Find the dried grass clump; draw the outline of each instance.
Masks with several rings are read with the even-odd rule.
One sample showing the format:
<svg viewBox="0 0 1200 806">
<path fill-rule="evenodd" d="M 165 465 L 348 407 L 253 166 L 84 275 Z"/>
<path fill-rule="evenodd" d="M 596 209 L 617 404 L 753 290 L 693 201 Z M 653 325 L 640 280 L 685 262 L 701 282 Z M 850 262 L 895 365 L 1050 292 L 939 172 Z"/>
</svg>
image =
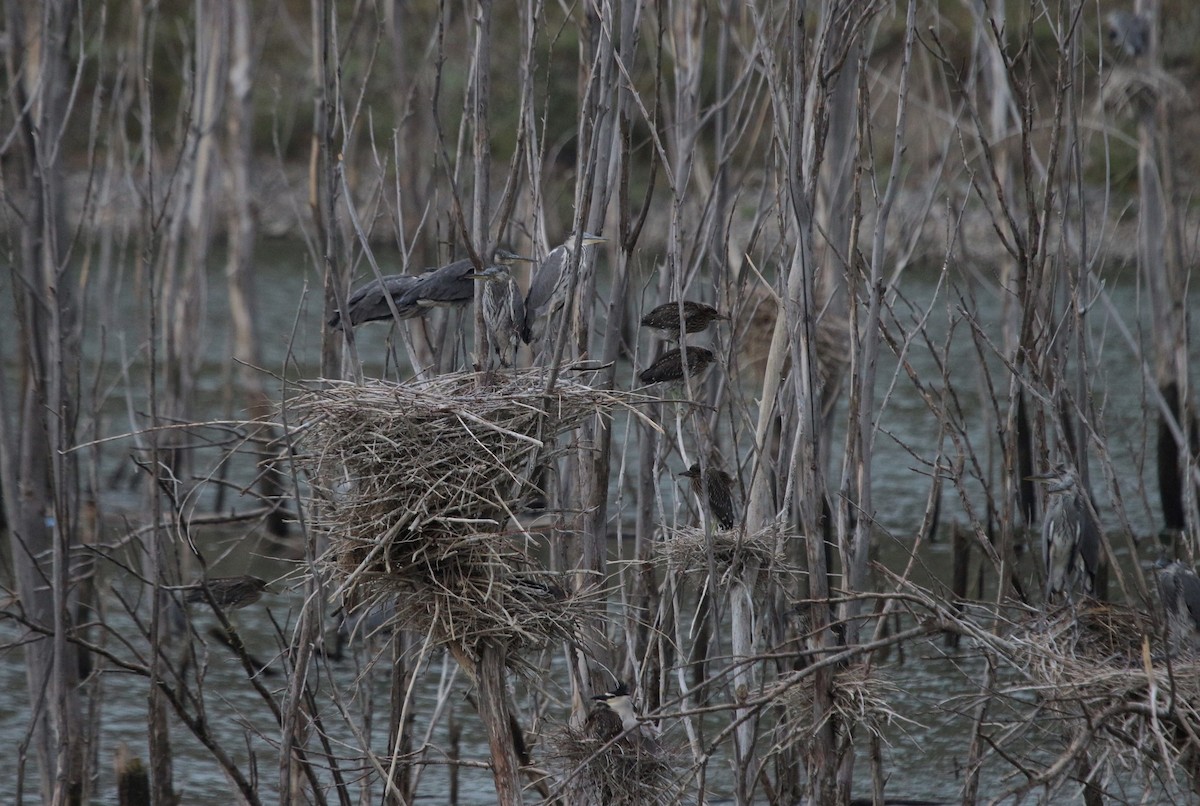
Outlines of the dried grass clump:
<svg viewBox="0 0 1200 806">
<path fill-rule="evenodd" d="M 679 803 L 682 795 L 682 784 L 674 769 L 675 753 L 660 742 L 641 742 L 625 737 L 609 742 L 589 736 L 582 730 L 568 726 L 547 736 L 548 758 L 562 787 L 566 802 L 574 804 L 608 804 L 626 806 Z"/>
<path fill-rule="evenodd" d="M 1081 730 L 1092 730 L 1089 747 L 1092 757 L 1104 759 L 1104 765 L 1121 774 L 1140 767 L 1151 781 L 1162 772 L 1164 762 L 1195 755 L 1200 742 L 1200 660 L 1194 656 L 1168 656 L 1149 615 L 1127 607 L 1094 603 L 1061 609 L 1048 617 L 1034 616 L 1003 644 L 1032 680 L 1043 717 L 1056 713 L 1059 719 L 1076 722 Z"/>
<path fill-rule="evenodd" d="M 534 492 L 526 477 L 536 460 L 545 458 L 546 443 L 592 416 L 609 414 L 616 406 L 628 406 L 632 398 L 563 380 L 548 394 L 543 393 L 544 375 L 538 370 L 509 373 L 497 386 L 478 387 L 474 373 L 460 373 L 412 383 L 326 381 L 291 398 L 288 416 L 299 425 L 299 461 L 311 480 L 310 518 L 329 538 L 328 564 L 342 577 L 344 591 L 357 595 L 396 594 L 398 613 L 411 619 L 405 626 L 430 629 L 434 640 L 465 645 L 479 639 L 501 639 L 520 646 L 539 645 L 573 631 L 577 618 L 596 605 L 589 598 L 568 594 L 554 578 L 535 567 L 516 540 L 500 532 L 517 507 L 513 504 Z"/>
<path fill-rule="evenodd" d="M 1117 67 L 1110 72 L 1103 84 L 1099 101 L 1103 109 L 1113 114 L 1137 116 L 1152 111 L 1160 99 L 1165 101 L 1169 107 L 1179 108 L 1190 104 L 1189 94 L 1183 84 L 1173 76 L 1160 69 Z"/>
<path fill-rule="evenodd" d="M 899 716 L 889 706 L 886 695 L 895 691 L 895 686 L 880 677 L 877 671 L 869 671 L 864 663 L 856 663 L 839 668 L 833 678 L 832 709 L 826 716 L 844 729 L 864 730 L 882 738 L 884 728 Z M 801 673 L 802 677 L 789 676 L 779 679 L 777 700 L 785 710 L 791 741 L 806 742 L 811 740 L 824 724 L 824 720 L 817 720 L 813 714 L 814 675 Z"/>
<path fill-rule="evenodd" d="M 1101 603 L 1091 603 L 1064 607 L 1048 615 L 1034 615 L 1016 630 L 1009 639 L 1017 663 L 1026 668 L 1033 679 L 1051 690 L 1075 691 L 1105 686 L 1111 675 L 1142 674 L 1142 637 L 1155 634 L 1154 626 L 1149 616 L 1131 608 Z"/>
<path fill-rule="evenodd" d="M 741 568 L 743 564 L 754 561 L 764 568 L 780 564 L 784 561 L 783 536 L 777 525 L 773 525 L 749 534 L 744 529 L 714 530 L 710 541 L 705 530 L 695 525 L 666 530 L 659 552 L 673 571 L 707 573 L 710 548 L 714 562 L 721 571 L 729 573 Z"/>
</svg>

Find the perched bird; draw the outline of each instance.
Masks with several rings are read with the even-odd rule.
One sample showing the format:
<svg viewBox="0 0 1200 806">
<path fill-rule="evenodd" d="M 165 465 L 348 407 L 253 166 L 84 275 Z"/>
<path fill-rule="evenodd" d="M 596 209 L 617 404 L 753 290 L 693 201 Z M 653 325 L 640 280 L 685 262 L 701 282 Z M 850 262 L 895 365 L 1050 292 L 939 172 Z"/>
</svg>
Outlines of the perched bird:
<svg viewBox="0 0 1200 806">
<path fill-rule="evenodd" d="M 215 604 L 221 608 L 230 610 L 243 608 L 257 602 L 267 589 L 267 582 L 255 576 L 246 575 L 242 576 L 212 578 L 207 580 L 207 586 Z M 204 589 L 206 583 L 199 583 L 179 588 L 186 592 L 185 600 L 189 603 L 203 602 L 207 600 Z"/>
<path fill-rule="evenodd" d="M 730 319 L 727 315 L 721 313 L 713 307 L 703 303 L 687 300 L 682 301 L 684 333 L 693 333 L 705 331 L 713 321 Z M 641 319 L 641 324 L 646 327 L 663 331 L 676 340 L 680 337 L 680 316 L 679 309 L 680 303 L 673 301 L 654 308 Z"/>
<path fill-rule="evenodd" d="M 465 306 L 474 300 L 474 278 L 477 269 L 470 259 L 460 259 L 426 274 L 398 300 L 398 309 L 416 305 L 425 308 L 439 306 Z M 508 266 L 519 260 L 529 260 L 506 249 L 498 248 L 493 252 L 491 261 L 486 268 L 496 265 Z"/>
<path fill-rule="evenodd" d="M 663 382 L 678 382 L 684 380 L 683 353 L 677 348 L 664 353 L 648 367 L 639 373 L 638 377 L 645 385 Z M 686 349 L 688 373 L 692 382 L 698 382 L 704 372 L 716 358 L 712 352 L 704 348 L 688 346 Z"/>
<path fill-rule="evenodd" d="M 624 733 L 623 740 L 640 746 L 648 742 L 657 742 L 659 732 L 651 725 L 644 722 L 636 712 L 628 686 L 623 681 L 614 690 L 592 697 L 598 704 L 585 721 L 585 731 L 592 737 L 606 742 Z"/>
<path fill-rule="evenodd" d="M 567 241 L 550 251 L 534 271 L 525 303 L 525 317 L 520 336 L 528 345 L 543 339 L 549 321 L 564 307 L 569 283 L 569 267 L 576 245 L 576 238 L 573 234 Z M 581 239 L 581 246 L 585 247 L 604 242 L 605 238 L 584 232 Z"/>
<path fill-rule="evenodd" d="M 1108 13 L 1105 18 L 1107 38 L 1110 44 L 1121 49 L 1127 56 L 1135 59 L 1145 54 L 1149 48 L 1150 34 L 1150 24 L 1146 16 L 1124 10 L 1118 10 Z"/>
<path fill-rule="evenodd" d="M 1155 566 L 1160 597 L 1166 616 L 1169 640 L 1174 651 L 1182 649 L 1191 650 L 1200 649 L 1200 579 L 1193 570 L 1176 561 L 1168 563 L 1165 559 L 1160 559 Z"/>
<path fill-rule="evenodd" d="M 525 319 L 525 304 L 519 287 L 511 273 L 510 266 L 505 263 L 496 263 L 479 273 L 471 273 L 471 278 L 485 281 L 483 296 L 483 315 L 492 348 L 498 355 L 501 366 L 511 366 L 518 346 Z M 529 258 L 518 257 L 514 259 L 525 260 Z"/>
<path fill-rule="evenodd" d="M 421 315 L 422 309 L 415 305 L 401 306 L 398 301 L 419 282 L 434 270 L 428 270 L 418 275 L 405 274 L 385 276 L 382 280 L 376 279 L 354 290 L 347 301 L 348 320 L 352 328 L 366 322 L 392 319 L 392 310 L 388 302 L 389 296 L 393 302 L 401 320 Z M 341 310 L 335 312 L 326 324 L 333 329 L 342 329 L 344 321 Z"/>
<path fill-rule="evenodd" d="M 1049 500 L 1042 527 L 1042 546 L 1046 584 L 1045 593 L 1047 600 L 1060 593 L 1069 594 L 1080 580 L 1085 593 L 1091 594 L 1101 558 L 1101 535 L 1095 515 L 1074 469 L 1059 463 L 1052 471 L 1029 478 L 1048 483 Z"/>
<path fill-rule="evenodd" d="M 707 468 L 707 492 L 703 490 L 702 472 L 699 463 L 695 463 L 686 471 L 678 476 L 690 478 L 692 490 L 710 515 L 725 530 L 733 528 L 736 523 L 736 516 L 733 495 L 733 480 L 730 475 L 710 462 Z"/>
</svg>

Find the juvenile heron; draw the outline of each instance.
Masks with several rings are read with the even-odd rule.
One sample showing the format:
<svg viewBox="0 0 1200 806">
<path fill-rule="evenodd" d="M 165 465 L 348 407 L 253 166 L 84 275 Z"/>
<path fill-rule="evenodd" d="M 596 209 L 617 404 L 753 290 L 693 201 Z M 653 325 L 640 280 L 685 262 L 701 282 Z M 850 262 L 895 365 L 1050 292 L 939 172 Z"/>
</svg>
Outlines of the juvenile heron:
<svg viewBox="0 0 1200 806">
<path fill-rule="evenodd" d="M 426 274 L 398 300 L 398 309 L 413 306 L 424 308 L 439 306 L 465 306 L 473 301 L 475 265 L 468 259 L 460 259 Z M 500 265 L 509 266 L 515 261 L 528 259 L 502 248 L 494 250 L 489 266 Z"/>
<path fill-rule="evenodd" d="M 730 319 L 727 315 L 721 313 L 715 308 L 706 304 L 688 300 L 683 300 L 683 333 L 693 333 L 705 331 L 713 321 Z M 663 331 L 673 339 L 678 340 L 680 336 L 680 303 L 673 301 L 654 308 L 641 319 L 641 324 L 646 327 Z"/>
<path fill-rule="evenodd" d="M 1101 537 L 1098 523 L 1074 468 L 1060 463 L 1052 471 L 1029 478 L 1048 483 L 1049 498 L 1042 528 L 1042 548 L 1046 583 L 1045 594 L 1047 600 L 1060 593 L 1068 595 L 1079 581 L 1085 592 L 1091 594 L 1101 558 Z"/>
<path fill-rule="evenodd" d="M 639 373 L 638 377 L 645 385 L 664 382 L 678 382 L 684 380 L 683 352 L 678 347 L 664 353 L 648 367 Z M 693 383 L 699 382 L 703 374 L 715 359 L 714 353 L 704 348 L 688 346 L 686 349 L 688 373 Z"/>
<path fill-rule="evenodd" d="M 1168 563 L 1165 559 L 1160 559 L 1156 565 L 1158 587 L 1161 601 L 1165 612 L 1170 646 L 1175 651 L 1182 649 L 1193 651 L 1200 648 L 1200 579 L 1193 570 L 1176 561 Z"/>
<path fill-rule="evenodd" d="M 736 523 L 736 516 L 733 495 L 733 480 L 730 475 L 710 462 L 707 468 L 707 488 L 705 492 L 700 463 L 695 463 L 686 471 L 677 475 L 690 479 L 692 491 L 706 508 L 710 517 L 717 521 L 724 530 L 732 529 Z"/>
<path fill-rule="evenodd" d="M 528 345 L 543 339 L 549 322 L 565 305 L 569 282 L 568 271 L 576 246 L 576 238 L 573 234 L 567 241 L 550 251 L 534 271 L 525 303 L 525 313 L 524 324 L 521 330 L 521 337 Z M 581 239 L 581 246 L 585 247 L 604 242 L 604 237 L 584 232 Z"/>
<path fill-rule="evenodd" d="M 354 290 L 347 301 L 348 320 L 352 328 L 366 322 L 392 319 L 392 310 L 388 302 L 389 296 L 393 302 L 401 320 L 421 315 L 423 310 L 415 305 L 400 306 L 399 300 L 419 282 L 434 271 L 428 270 L 418 275 L 406 274 L 392 275 L 371 281 Z M 326 324 L 334 330 L 343 328 L 344 321 L 341 310 L 336 310 Z"/>
<path fill-rule="evenodd" d="M 213 578 L 207 580 L 207 586 L 215 604 L 222 609 L 230 610 L 243 608 L 257 602 L 267 589 L 267 582 L 255 576 L 246 575 L 233 577 Z M 179 588 L 186 592 L 185 600 L 189 603 L 194 603 L 207 601 L 203 582 Z"/>
<path fill-rule="evenodd" d="M 470 278 L 485 281 L 482 300 L 484 320 L 489 334 L 489 342 L 498 355 L 501 366 L 511 366 L 518 346 L 525 319 L 525 305 L 519 286 L 512 276 L 509 264 L 498 262 L 479 273 L 471 273 Z M 530 260 L 527 258 L 514 256 L 514 260 Z"/>
</svg>

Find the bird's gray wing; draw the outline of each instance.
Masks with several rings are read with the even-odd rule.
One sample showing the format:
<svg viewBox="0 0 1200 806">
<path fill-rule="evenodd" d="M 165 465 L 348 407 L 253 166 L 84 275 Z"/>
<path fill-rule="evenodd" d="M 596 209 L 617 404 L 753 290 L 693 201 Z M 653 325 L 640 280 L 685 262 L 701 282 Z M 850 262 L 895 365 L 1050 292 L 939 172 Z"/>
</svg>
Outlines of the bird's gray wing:
<svg viewBox="0 0 1200 806">
<path fill-rule="evenodd" d="M 397 305 L 416 305 L 423 301 L 432 303 L 459 302 L 465 299 L 463 289 L 467 289 L 468 295 L 473 294 L 473 285 L 466 275 L 475 272 L 474 264 L 468 259 L 462 259 L 422 275 L 414 285 L 397 301 Z"/>
<path fill-rule="evenodd" d="M 1178 581 L 1176 587 L 1177 595 L 1183 596 L 1183 602 L 1191 616 L 1193 624 L 1200 625 L 1200 578 L 1194 573 L 1186 569 L 1179 568 L 1175 572 Z"/>
<path fill-rule="evenodd" d="M 526 307 L 524 301 L 519 285 L 511 276 L 508 280 L 509 287 L 508 291 L 509 303 L 511 307 L 511 316 L 512 326 L 520 331 L 522 339 L 524 341 L 524 324 Z"/>
<path fill-rule="evenodd" d="M 1059 529 L 1057 508 L 1049 504 L 1043 518 L 1041 541 L 1044 577 L 1047 595 L 1055 589 L 1054 572 L 1053 566 L 1055 561 L 1053 541 L 1054 533 Z"/>
<path fill-rule="evenodd" d="M 1072 524 L 1078 528 L 1078 552 L 1083 562 L 1084 570 L 1088 577 L 1089 581 L 1094 580 L 1095 576 L 1099 569 L 1102 550 L 1102 539 L 1099 526 L 1091 506 L 1086 496 L 1078 495 L 1076 499 L 1076 512 L 1077 524 Z"/>
<path fill-rule="evenodd" d="M 1177 567 L 1173 564 L 1169 564 L 1164 567 L 1160 567 L 1157 574 L 1157 584 L 1161 603 L 1169 618 L 1175 608 L 1178 591 L 1176 580 Z"/>
<path fill-rule="evenodd" d="M 567 248 L 560 246 L 551 251 L 541 262 L 533 275 L 529 290 L 525 300 L 526 317 L 534 317 L 543 313 L 543 309 L 550 303 L 566 265 Z"/>
</svg>

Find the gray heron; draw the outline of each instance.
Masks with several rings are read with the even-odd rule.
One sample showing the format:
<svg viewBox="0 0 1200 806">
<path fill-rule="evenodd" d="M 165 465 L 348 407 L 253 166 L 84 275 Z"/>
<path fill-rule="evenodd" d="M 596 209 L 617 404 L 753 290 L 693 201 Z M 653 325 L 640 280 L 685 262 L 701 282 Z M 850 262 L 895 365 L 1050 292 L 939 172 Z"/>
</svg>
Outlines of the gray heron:
<svg viewBox="0 0 1200 806">
<path fill-rule="evenodd" d="M 488 331 L 490 344 L 497 354 L 501 366 L 511 366 L 518 347 L 525 319 L 525 305 L 521 292 L 508 263 L 496 262 L 482 272 L 468 275 L 473 279 L 481 280 L 485 282 L 482 300 L 484 321 Z M 513 256 L 517 260 L 530 260 L 527 258 Z"/>
<path fill-rule="evenodd" d="M 398 299 L 397 308 L 416 306 L 421 308 L 465 306 L 473 301 L 475 266 L 470 259 L 460 259 L 421 276 L 419 281 Z M 501 247 L 493 252 L 491 260 L 484 269 L 496 265 L 510 265 L 514 262 L 528 259 Z"/>
<path fill-rule="evenodd" d="M 1110 44 L 1122 50 L 1127 57 L 1138 58 L 1148 52 L 1150 37 L 1150 23 L 1146 16 L 1125 10 L 1117 10 L 1107 14 L 1105 18 L 1106 35 Z"/>
<path fill-rule="evenodd" d="M 576 238 L 573 234 L 567 241 L 550 251 L 534 270 L 525 303 L 525 313 L 524 324 L 521 330 L 521 337 L 528 345 L 543 339 L 549 322 L 565 305 L 569 282 L 569 268 L 576 246 Z M 584 232 L 580 240 L 581 248 L 604 242 L 604 237 Z"/>
<path fill-rule="evenodd" d="M 1170 644 L 1174 650 L 1186 649 L 1192 651 L 1200 648 L 1200 579 L 1193 570 L 1176 561 L 1171 562 L 1161 559 L 1156 564 L 1158 589 L 1165 613 Z"/>
<path fill-rule="evenodd" d="M 677 348 L 664 353 L 648 367 L 639 373 L 638 378 L 645 384 L 651 384 L 667 382 L 681 382 L 684 378 L 683 358 L 684 352 Z M 698 382 L 703 374 L 715 359 L 714 354 L 706 348 L 688 346 L 686 350 L 687 360 L 687 372 L 693 382 Z"/>
<path fill-rule="evenodd" d="M 1081 582 L 1085 593 L 1092 593 L 1101 558 L 1101 535 L 1095 514 L 1074 468 L 1060 463 L 1052 471 L 1029 478 L 1047 483 L 1048 501 L 1042 528 L 1042 546 L 1045 576 L 1045 594 L 1047 601 L 1061 592 L 1069 596 L 1075 586 Z"/>
<path fill-rule="evenodd" d="M 389 296 L 394 303 L 400 319 L 406 319 L 421 315 L 422 309 L 415 305 L 401 306 L 398 301 L 419 282 L 434 270 L 428 270 L 420 274 L 408 274 L 390 275 L 368 282 L 353 291 L 347 301 L 348 316 L 343 317 L 341 310 L 335 311 L 327 323 L 329 327 L 336 330 L 342 328 L 344 321 L 349 321 L 352 328 L 366 322 L 388 320 L 392 319 L 392 309 L 388 301 Z"/>
<path fill-rule="evenodd" d="M 684 299 L 682 303 L 683 315 L 683 333 L 695 333 L 705 331 L 713 321 L 728 320 L 728 316 L 720 312 L 715 308 L 706 304 Z M 672 301 L 656 307 L 640 319 L 642 326 L 663 331 L 669 336 L 677 340 L 680 338 L 680 302 Z"/>
<path fill-rule="evenodd" d="M 730 475 L 710 462 L 707 467 L 707 485 L 704 484 L 700 464 L 695 462 L 688 470 L 677 475 L 690 479 L 692 490 L 711 517 L 724 529 L 732 529 L 736 523 L 736 516 L 733 495 L 733 480 Z"/>
</svg>

